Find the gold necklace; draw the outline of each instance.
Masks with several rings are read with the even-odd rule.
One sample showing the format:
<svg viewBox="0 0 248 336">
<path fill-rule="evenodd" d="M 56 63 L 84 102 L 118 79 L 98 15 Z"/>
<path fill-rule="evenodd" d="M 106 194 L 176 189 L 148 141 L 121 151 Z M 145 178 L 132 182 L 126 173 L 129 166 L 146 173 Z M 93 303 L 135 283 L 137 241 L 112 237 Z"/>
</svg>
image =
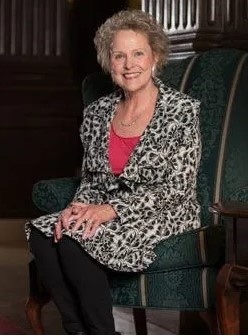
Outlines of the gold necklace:
<svg viewBox="0 0 248 336">
<path fill-rule="evenodd" d="M 130 127 L 134 125 L 141 115 L 138 116 L 138 117 L 131 122 L 129 123 L 125 123 L 122 121 L 120 121 L 120 125 L 124 127 Z"/>
</svg>

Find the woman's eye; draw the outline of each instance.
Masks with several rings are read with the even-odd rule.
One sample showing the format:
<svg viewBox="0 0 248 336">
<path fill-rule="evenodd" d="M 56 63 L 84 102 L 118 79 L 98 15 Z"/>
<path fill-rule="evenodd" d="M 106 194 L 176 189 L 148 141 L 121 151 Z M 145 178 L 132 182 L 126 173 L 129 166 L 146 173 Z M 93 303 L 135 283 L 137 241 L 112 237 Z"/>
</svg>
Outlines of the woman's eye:
<svg viewBox="0 0 248 336">
<path fill-rule="evenodd" d="M 143 51 L 136 51 L 135 54 L 135 56 L 140 57 L 138 56 L 143 56 L 144 55 Z"/>
<path fill-rule="evenodd" d="M 124 56 L 121 54 L 115 54 L 114 57 L 114 59 L 119 60 L 121 60 Z"/>
</svg>

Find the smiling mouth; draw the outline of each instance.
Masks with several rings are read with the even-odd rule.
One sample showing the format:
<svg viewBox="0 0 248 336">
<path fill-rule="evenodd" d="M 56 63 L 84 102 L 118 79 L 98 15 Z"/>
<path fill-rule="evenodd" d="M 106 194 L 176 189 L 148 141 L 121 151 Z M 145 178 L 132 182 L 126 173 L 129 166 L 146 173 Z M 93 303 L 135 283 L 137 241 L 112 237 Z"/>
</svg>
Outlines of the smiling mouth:
<svg viewBox="0 0 248 336">
<path fill-rule="evenodd" d="M 134 72 L 136 73 L 124 73 L 123 76 L 125 79 L 131 79 L 136 78 L 142 73 L 138 72 Z"/>
</svg>

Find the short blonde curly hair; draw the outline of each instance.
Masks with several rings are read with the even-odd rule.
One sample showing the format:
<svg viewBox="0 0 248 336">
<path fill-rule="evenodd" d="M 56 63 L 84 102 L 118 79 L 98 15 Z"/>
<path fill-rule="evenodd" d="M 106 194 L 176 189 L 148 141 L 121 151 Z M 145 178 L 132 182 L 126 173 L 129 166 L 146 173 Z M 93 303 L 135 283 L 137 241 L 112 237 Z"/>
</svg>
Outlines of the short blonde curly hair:
<svg viewBox="0 0 248 336">
<path fill-rule="evenodd" d="M 110 55 L 113 39 L 116 33 L 122 30 L 132 30 L 146 35 L 150 46 L 152 50 L 158 57 L 156 71 L 158 71 L 167 63 L 169 48 L 169 40 L 162 26 L 149 14 L 140 10 L 122 10 L 106 20 L 98 29 L 95 35 L 94 42 L 97 53 L 97 60 L 105 72 L 110 72 Z"/>
</svg>

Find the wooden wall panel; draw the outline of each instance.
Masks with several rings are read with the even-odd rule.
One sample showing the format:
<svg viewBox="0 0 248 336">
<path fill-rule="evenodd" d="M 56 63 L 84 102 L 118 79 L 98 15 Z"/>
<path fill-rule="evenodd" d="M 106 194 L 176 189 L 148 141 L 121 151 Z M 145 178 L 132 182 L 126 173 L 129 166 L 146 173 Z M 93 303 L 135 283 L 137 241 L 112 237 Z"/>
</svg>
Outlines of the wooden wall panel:
<svg viewBox="0 0 248 336">
<path fill-rule="evenodd" d="M 31 198 L 33 184 L 39 180 L 74 175 L 81 165 L 81 147 L 78 128 L 81 122 L 82 107 L 81 90 L 81 82 L 85 75 L 98 69 L 93 42 L 93 37 L 96 29 L 106 18 L 114 12 L 125 7 L 126 0 L 107 0 L 103 1 L 95 0 L 0 0 L 0 108 L 1 112 L 0 129 L 0 217 L 31 217 L 37 214 Z"/>
<path fill-rule="evenodd" d="M 39 180 L 48 178 L 74 175 L 80 161 L 80 144 L 78 131 L 82 106 L 80 87 L 76 85 L 73 76 L 72 66 L 69 61 L 68 42 L 68 33 L 69 3 L 65 0 L 0 0 L 0 107 L 1 111 L 0 128 L 0 154 L 1 158 L 0 173 L 0 217 L 17 217 L 32 216 L 37 213 L 31 198 L 33 184 Z"/>
<path fill-rule="evenodd" d="M 5 117 L 1 119 L 0 134 L 1 171 L 0 182 L 1 186 L 0 197 L 0 211 L 1 217 L 21 217 L 32 216 L 38 213 L 33 205 L 31 197 L 33 184 L 39 180 L 67 176 L 73 176 L 79 164 L 80 158 L 80 150 L 81 146 L 79 141 L 78 126 L 78 108 L 77 104 L 78 98 L 74 95 L 69 96 L 67 91 L 56 93 L 47 92 L 47 95 L 36 92 L 29 91 L 28 93 L 22 92 L 19 98 L 15 94 L 15 102 L 11 101 L 11 93 L 5 92 L 6 96 L 10 98 L 1 104 L 1 112 Z M 31 99 L 27 99 L 27 95 L 32 95 Z"/>
<path fill-rule="evenodd" d="M 56 0 L 0 0 L 0 55 L 23 56 L 62 56 L 65 54 L 64 33 L 66 30 L 66 13 L 65 9 L 66 1 Z"/>
<path fill-rule="evenodd" d="M 0 183 L 1 187 L 0 194 L 0 217 L 30 217 L 37 213 L 31 198 L 33 184 L 39 180 L 64 176 L 73 176 L 81 161 L 79 133 L 78 131 L 82 107 L 80 91 L 68 82 L 66 84 L 66 71 L 62 77 L 61 71 L 44 73 L 42 82 L 40 73 L 35 80 L 35 76 L 31 71 L 29 79 L 24 73 L 13 73 L 9 83 L 0 83 L 0 106 L 1 110 L 0 133 Z M 57 82 L 48 79 L 53 75 L 57 78 Z"/>
</svg>

